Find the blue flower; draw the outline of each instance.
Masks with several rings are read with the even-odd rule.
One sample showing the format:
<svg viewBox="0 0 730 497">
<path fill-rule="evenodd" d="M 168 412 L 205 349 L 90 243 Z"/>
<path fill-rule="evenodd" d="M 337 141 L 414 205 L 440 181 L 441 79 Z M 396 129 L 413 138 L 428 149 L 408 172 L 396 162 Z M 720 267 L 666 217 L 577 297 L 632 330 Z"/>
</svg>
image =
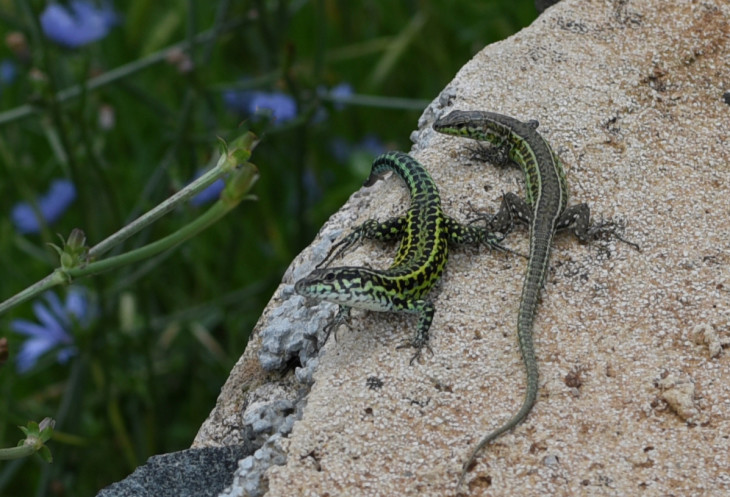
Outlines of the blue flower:
<svg viewBox="0 0 730 497">
<path fill-rule="evenodd" d="M 341 137 L 336 137 L 331 140 L 329 146 L 330 152 L 337 162 L 346 163 L 353 151 L 353 146 L 345 139 Z"/>
<path fill-rule="evenodd" d="M 16 66 L 13 62 L 8 59 L 3 59 L 0 63 L 0 94 L 2 93 L 3 87 L 8 85 L 12 83 L 15 79 L 17 72 Z"/>
<path fill-rule="evenodd" d="M 0 86 L 9 84 L 13 82 L 15 78 L 17 73 L 17 69 L 15 65 L 11 60 L 7 59 L 3 59 L 0 63 Z"/>
<path fill-rule="evenodd" d="M 278 92 L 273 93 L 259 93 L 255 95 L 250 104 L 250 107 L 253 114 L 270 114 L 273 119 L 279 123 L 283 123 L 295 118 L 297 113 L 296 101 L 289 95 Z"/>
<path fill-rule="evenodd" d="M 70 48 L 75 48 L 98 40 L 106 36 L 111 28 L 117 21 L 117 16 L 109 4 L 105 3 L 103 8 L 98 8 L 86 0 L 75 0 L 70 3 L 70 9 L 57 4 L 52 4 L 46 7 L 40 16 L 40 24 L 45 35 L 54 42 Z"/>
<path fill-rule="evenodd" d="M 337 110 L 342 110 L 345 105 L 344 101 L 348 100 L 353 94 L 353 90 L 352 86 L 348 83 L 342 83 L 330 89 L 329 95 L 334 101 L 334 108 Z"/>
<path fill-rule="evenodd" d="M 191 198 L 189 202 L 196 207 L 217 200 L 225 186 L 224 179 L 220 178 L 217 180 L 200 192 L 195 196 Z M 201 175 L 199 173 L 196 177 Z"/>
<path fill-rule="evenodd" d="M 86 293 L 83 289 L 70 286 L 64 304 L 54 292 L 46 292 L 43 297 L 46 303 L 36 301 L 33 305 L 34 314 L 40 323 L 19 319 L 11 321 L 10 328 L 17 333 L 24 335 L 28 337 L 22 345 L 17 356 L 16 368 L 19 373 L 24 373 L 33 368 L 40 357 L 53 349 L 57 349 L 56 358 L 61 365 L 77 352 L 70 332 L 76 325 L 84 327 L 88 326 L 91 318 L 91 314 Z"/>
<path fill-rule="evenodd" d="M 243 91 L 236 91 L 230 90 L 223 93 L 223 99 L 227 106 L 232 110 L 255 116 L 268 116 L 278 124 L 282 124 L 295 118 L 297 114 L 297 107 L 295 99 L 287 94 L 280 92 Z"/>
<path fill-rule="evenodd" d="M 351 144 L 343 138 L 337 137 L 332 140 L 329 147 L 332 155 L 338 162 L 343 163 L 348 161 L 352 155 L 359 152 L 363 152 L 374 157 L 379 155 L 386 151 L 386 149 L 381 140 L 375 134 L 367 134 L 359 143 Z"/>
<path fill-rule="evenodd" d="M 231 111 L 243 113 L 248 113 L 249 109 L 249 103 L 254 92 L 248 91 L 227 90 L 223 92 L 222 97 L 224 103 Z"/>
<path fill-rule="evenodd" d="M 317 180 L 315 173 L 309 168 L 305 168 L 302 177 L 302 184 L 304 188 L 306 205 L 311 205 L 317 202 L 322 196 L 322 189 Z"/>
<path fill-rule="evenodd" d="M 76 190 L 73 184 L 69 180 L 61 179 L 52 182 L 48 192 L 37 200 L 37 203 L 42 219 L 39 219 L 30 204 L 26 202 L 20 202 L 13 207 L 11 214 L 11 218 L 17 229 L 21 234 L 38 233 L 41 228 L 42 221 L 48 224 L 51 224 L 60 218 L 76 197 Z"/>
<path fill-rule="evenodd" d="M 375 157 L 385 152 L 386 149 L 381 140 L 375 134 L 369 133 L 361 140 L 357 146 L 360 149 L 365 151 L 369 153 Z"/>
</svg>

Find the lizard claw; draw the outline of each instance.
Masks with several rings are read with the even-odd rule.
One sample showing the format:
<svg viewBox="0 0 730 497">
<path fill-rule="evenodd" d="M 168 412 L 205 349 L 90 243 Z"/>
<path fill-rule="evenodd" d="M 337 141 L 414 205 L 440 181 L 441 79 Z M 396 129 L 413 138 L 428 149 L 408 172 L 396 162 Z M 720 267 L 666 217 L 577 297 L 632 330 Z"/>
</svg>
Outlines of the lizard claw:
<svg viewBox="0 0 730 497">
<path fill-rule="evenodd" d="M 621 221 L 616 222 L 611 220 L 607 221 L 602 219 L 590 227 L 581 238 L 580 234 L 578 238 L 582 241 L 599 240 L 614 238 L 630 246 L 641 253 L 641 249 L 639 245 L 624 238 L 623 238 L 621 234 L 625 228 L 625 223 Z M 599 248 L 610 253 L 606 247 L 599 245 Z"/>
<path fill-rule="evenodd" d="M 421 354 L 424 348 L 433 356 L 433 351 L 431 347 L 428 343 L 424 343 L 418 340 L 404 340 L 396 349 L 411 348 L 415 348 L 416 350 L 413 355 L 409 362 L 410 365 L 413 365 L 414 361 L 420 361 Z"/>
<path fill-rule="evenodd" d="M 325 345 L 331 333 L 334 331 L 334 337 L 335 343 L 337 340 L 336 332 L 340 325 L 345 324 L 349 329 L 351 326 L 351 322 L 350 318 L 349 307 L 348 310 L 344 310 L 340 309 L 334 318 L 323 328 L 324 338 L 320 348 Z"/>
</svg>

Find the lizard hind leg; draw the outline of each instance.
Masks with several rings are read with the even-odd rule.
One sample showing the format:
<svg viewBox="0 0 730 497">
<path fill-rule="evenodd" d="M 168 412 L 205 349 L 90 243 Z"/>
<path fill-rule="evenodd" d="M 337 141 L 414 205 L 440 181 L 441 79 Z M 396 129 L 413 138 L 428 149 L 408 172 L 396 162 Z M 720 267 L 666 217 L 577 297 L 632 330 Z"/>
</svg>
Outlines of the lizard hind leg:
<svg viewBox="0 0 730 497">
<path fill-rule="evenodd" d="M 476 218 L 476 221 L 485 220 L 488 232 L 494 234 L 499 233 L 502 237 L 500 241 L 512 232 L 516 224 L 529 224 L 532 218 L 532 210 L 529 204 L 517 195 L 511 192 L 503 194 L 499 210 L 493 215 L 483 214 Z"/>
<path fill-rule="evenodd" d="M 316 267 L 317 268 L 325 266 L 327 262 L 338 257 L 362 239 L 375 239 L 383 241 L 389 241 L 398 239 L 402 237 L 405 231 L 407 220 L 405 216 L 391 218 L 383 222 L 373 219 L 369 219 L 355 229 L 343 239 L 332 245 L 327 255 Z"/>
<path fill-rule="evenodd" d="M 590 209 L 587 204 L 581 203 L 567 208 L 560 217 L 556 225 L 556 230 L 571 229 L 576 236 L 581 242 L 586 243 L 601 239 L 607 239 L 614 238 L 640 251 L 639 245 L 624 238 L 621 233 L 624 227 L 623 223 L 612 221 L 611 220 L 605 221 L 591 222 L 590 215 Z M 608 248 L 600 243 L 599 250 L 608 252 Z"/>
<path fill-rule="evenodd" d="M 420 358 L 424 348 L 434 355 L 429 343 L 429 331 L 435 310 L 434 304 L 427 300 L 417 300 L 410 303 L 406 312 L 418 313 L 419 318 L 416 331 L 413 337 L 409 340 L 404 340 L 396 349 L 409 348 L 414 348 L 415 352 L 410 361 L 411 365 Z"/>
<path fill-rule="evenodd" d="M 497 167 L 502 168 L 513 166 L 518 166 L 510 156 L 510 151 L 511 147 L 503 143 L 495 143 L 479 141 L 466 147 L 467 150 L 470 154 L 469 159 L 476 161 L 490 163 Z"/>
<path fill-rule="evenodd" d="M 330 250 L 322 261 L 316 265 L 316 269 L 326 266 L 327 262 L 338 257 L 363 238 L 362 231 L 358 228 L 352 232 L 347 236 L 331 246 Z"/>
<path fill-rule="evenodd" d="M 323 334 L 324 336 L 321 344 L 319 348 L 323 347 L 326 343 L 331 333 L 334 332 L 334 338 L 337 342 L 337 330 L 341 324 L 346 324 L 349 328 L 350 324 L 350 314 L 351 308 L 347 306 L 340 306 L 336 315 L 323 329 Z"/>
</svg>

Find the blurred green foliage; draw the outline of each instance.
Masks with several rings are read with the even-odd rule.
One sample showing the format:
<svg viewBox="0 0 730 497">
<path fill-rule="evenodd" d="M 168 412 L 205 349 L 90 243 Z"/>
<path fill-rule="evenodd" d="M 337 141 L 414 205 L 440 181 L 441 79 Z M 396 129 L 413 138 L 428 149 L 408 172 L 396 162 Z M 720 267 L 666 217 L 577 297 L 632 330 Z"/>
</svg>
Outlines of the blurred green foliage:
<svg viewBox="0 0 730 497">
<path fill-rule="evenodd" d="M 410 150 L 410 137 L 425 101 L 433 100 L 466 61 L 487 44 L 508 36 L 531 22 L 536 14 L 531 1 L 387 0 L 250 0 L 209 2 L 132 0 L 115 3 L 121 21 L 101 40 L 76 49 L 63 48 L 45 39 L 38 23 L 45 1 L 0 0 L 0 59 L 10 60 L 18 70 L 14 81 L 0 86 L 0 299 L 7 298 L 51 272 L 58 262 L 48 245 L 78 226 L 93 245 L 181 188 L 212 160 L 218 136 L 229 140 L 250 128 L 263 139 L 251 159 L 260 169 L 256 203 L 244 203 L 215 226 L 179 248 L 141 264 L 78 282 L 92 293 L 97 311 L 92 326 L 73 330 L 77 354 L 63 365 L 48 353 L 27 373 L 17 374 L 13 360 L 25 338 L 9 331 L 12 319 L 35 320 L 32 305 L 25 304 L 0 317 L 0 336 L 9 340 L 9 361 L 0 368 L 0 447 L 17 442 L 17 426 L 48 416 L 56 419 L 51 466 L 34 457 L 0 464 L 0 496 L 93 495 L 101 488 L 126 476 L 150 455 L 187 448 L 210 410 L 230 369 L 244 349 L 251 329 L 293 257 L 309 243 L 321 225 L 362 183 L 374 155 L 353 145 L 374 134 L 388 149 Z M 36 234 L 19 235 L 9 216 L 16 202 L 33 200 L 56 178 L 71 179 L 79 197 L 58 222 Z M 297 100 L 298 116 L 282 124 L 235 113 L 226 107 L 221 94 L 230 88 L 284 92 Z M 169 234 L 201 214 L 200 208 L 186 205 L 123 244 L 125 251 Z M 355 94 L 399 98 L 390 109 L 374 105 L 334 105 L 321 91 L 348 82 Z M 131 64 L 121 77 L 61 102 L 52 97 L 60 91 Z M 154 59 L 159 51 L 206 31 L 189 52 L 178 51 Z M 336 143 L 349 145 L 337 159 L 332 150 Z"/>
</svg>

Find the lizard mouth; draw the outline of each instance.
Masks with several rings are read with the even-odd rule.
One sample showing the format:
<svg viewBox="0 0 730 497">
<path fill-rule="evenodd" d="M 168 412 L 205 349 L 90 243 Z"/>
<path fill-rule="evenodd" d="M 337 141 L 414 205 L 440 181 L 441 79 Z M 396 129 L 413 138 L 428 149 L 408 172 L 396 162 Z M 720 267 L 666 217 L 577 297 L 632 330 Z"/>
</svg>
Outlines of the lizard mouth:
<svg viewBox="0 0 730 497">
<path fill-rule="evenodd" d="M 306 297 L 310 297 L 312 293 L 307 281 L 305 277 L 295 283 L 294 288 L 295 292 L 300 295 Z"/>
</svg>

